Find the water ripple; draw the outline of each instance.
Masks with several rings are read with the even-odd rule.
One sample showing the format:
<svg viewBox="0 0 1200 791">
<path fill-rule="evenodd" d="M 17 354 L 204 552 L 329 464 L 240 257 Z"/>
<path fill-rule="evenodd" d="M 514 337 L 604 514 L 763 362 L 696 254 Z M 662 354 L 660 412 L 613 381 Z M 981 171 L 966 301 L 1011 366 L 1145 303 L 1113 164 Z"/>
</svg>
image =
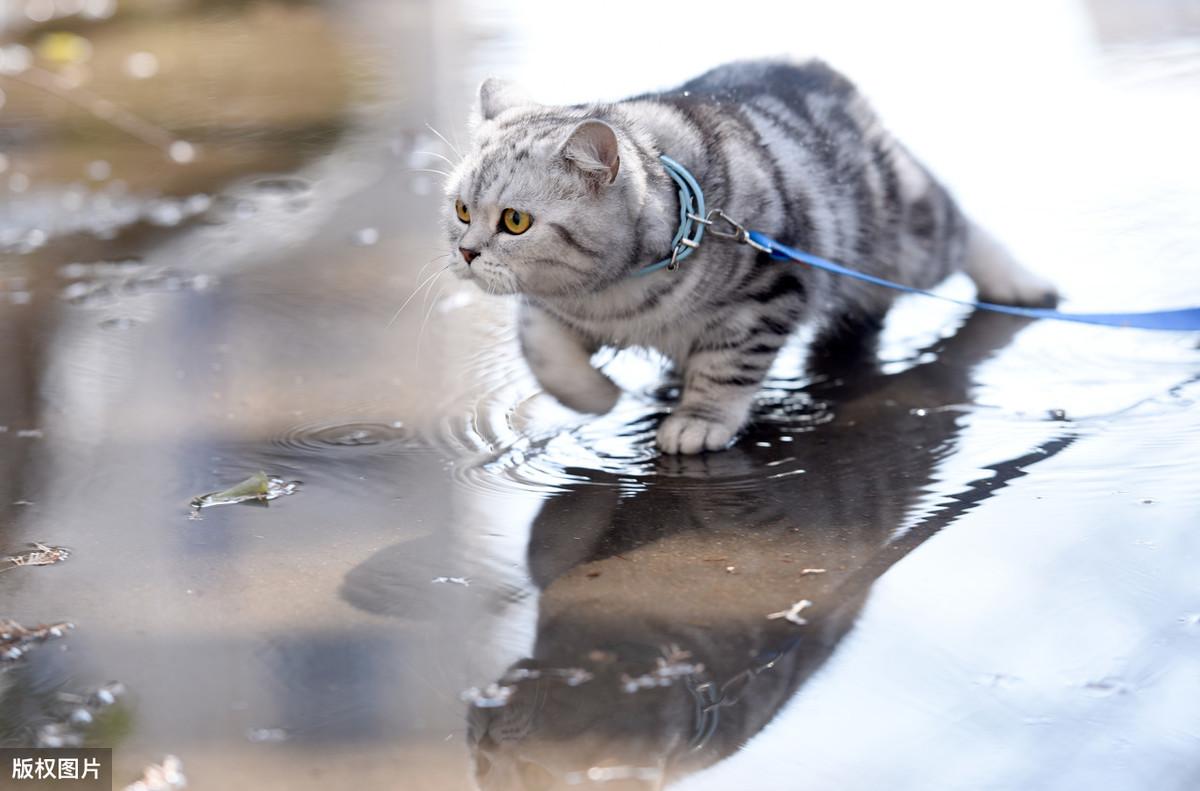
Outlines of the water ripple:
<svg viewBox="0 0 1200 791">
<path fill-rule="evenodd" d="M 271 446 L 299 453 L 324 454 L 331 452 L 358 453 L 387 453 L 424 447 L 405 430 L 399 421 L 390 423 L 358 422 L 332 423 L 312 423 L 292 427 L 272 439 Z"/>
</svg>

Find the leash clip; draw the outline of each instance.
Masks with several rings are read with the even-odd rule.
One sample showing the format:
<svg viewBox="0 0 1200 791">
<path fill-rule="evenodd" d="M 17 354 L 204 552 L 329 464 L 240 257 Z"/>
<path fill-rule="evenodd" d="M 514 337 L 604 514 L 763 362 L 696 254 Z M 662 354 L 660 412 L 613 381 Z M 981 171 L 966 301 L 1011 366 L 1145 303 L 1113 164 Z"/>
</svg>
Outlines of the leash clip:
<svg viewBox="0 0 1200 791">
<path fill-rule="evenodd" d="M 678 269 L 680 256 L 686 249 L 698 249 L 699 243 L 688 238 L 684 238 L 673 248 L 671 257 L 666 269 L 669 271 L 674 271 Z M 689 214 L 688 217 L 695 217 Z"/>
<path fill-rule="evenodd" d="M 748 245 L 754 249 L 766 253 L 772 252 L 769 248 L 757 242 L 749 235 L 749 231 L 740 223 L 735 220 L 718 207 L 709 212 L 706 217 L 702 218 L 695 215 L 688 215 L 692 219 L 706 226 L 708 233 L 718 238 L 726 239 Z M 731 231 L 718 230 L 714 225 L 720 221 L 726 223 L 731 227 Z"/>
</svg>

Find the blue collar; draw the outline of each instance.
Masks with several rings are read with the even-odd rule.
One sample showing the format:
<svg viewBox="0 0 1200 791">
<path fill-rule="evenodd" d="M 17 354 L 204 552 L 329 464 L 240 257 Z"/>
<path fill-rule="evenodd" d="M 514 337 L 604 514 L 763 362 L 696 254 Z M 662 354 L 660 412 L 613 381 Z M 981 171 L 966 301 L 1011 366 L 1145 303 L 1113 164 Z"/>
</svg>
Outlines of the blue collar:
<svg viewBox="0 0 1200 791">
<path fill-rule="evenodd" d="M 704 234 L 707 218 L 703 193 L 697 181 L 687 169 L 666 155 L 659 155 L 667 174 L 678 184 L 679 204 L 679 226 L 672 242 L 672 250 L 670 256 L 656 263 L 648 265 L 634 271 L 631 276 L 643 276 L 665 268 L 672 270 L 676 269 L 679 262 L 688 257 L 699 244 Z"/>
</svg>

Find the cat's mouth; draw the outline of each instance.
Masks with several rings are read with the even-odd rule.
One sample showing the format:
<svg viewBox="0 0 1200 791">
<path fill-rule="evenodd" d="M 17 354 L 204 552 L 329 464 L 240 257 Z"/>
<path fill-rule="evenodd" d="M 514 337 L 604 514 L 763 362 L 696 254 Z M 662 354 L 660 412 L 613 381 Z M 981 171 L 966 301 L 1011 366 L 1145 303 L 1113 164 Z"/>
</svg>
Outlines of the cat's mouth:
<svg viewBox="0 0 1200 791">
<path fill-rule="evenodd" d="M 491 295 L 503 296 L 524 293 L 519 280 L 509 269 L 498 265 L 491 261 L 485 260 L 481 256 L 475 259 L 469 264 L 460 259 L 452 267 L 453 273 L 461 279 L 475 283 L 483 291 Z"/>
</svg>

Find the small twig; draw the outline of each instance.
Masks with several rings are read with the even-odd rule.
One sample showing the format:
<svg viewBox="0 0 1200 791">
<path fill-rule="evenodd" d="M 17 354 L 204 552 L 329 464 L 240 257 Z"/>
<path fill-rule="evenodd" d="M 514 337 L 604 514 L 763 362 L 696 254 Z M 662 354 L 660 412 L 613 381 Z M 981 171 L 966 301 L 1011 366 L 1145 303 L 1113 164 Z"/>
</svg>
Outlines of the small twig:
<svg viewBox="0 0 1200 791">
<path fill-rule="evenodd" d="M 10 565 L 0 570 L 1 572 L 24 566 L 37 566 L 52 565 L 68 558 L 71 554 L 69 549 L 65 547 L 47 545 L 40 542 L 32 542 L 33 549 L 3 558 Z"/>
<path fill-rule="evenodd" d="M 806 599 L 794 603 L 789 609 L 768 614 L 766 619 L 785 619 L 794 624 L 799 625 L 804 625 L 808 623 L 806 619 L 800 616 L 800 612 L 812 606 L 812 602 Z"/>
<path fill-rule="evenodd" d="M 117 105 L 85 89 L 65 83 L 61 77 L 50 71 L 36 67 L 31 67 L 20 73 L 2 75 L 8 78 L 54 95 L 87 111 L 97 118 L 106 122 L 146 144 L 158 148 L 176 161 L 185 162 L 190 160 L 190 156 L 180 157 L 173 152 L 176 143 L 184 143 L 190 153 L 191 145 L 174 137 L 168 131 Z"/>
</svg>

